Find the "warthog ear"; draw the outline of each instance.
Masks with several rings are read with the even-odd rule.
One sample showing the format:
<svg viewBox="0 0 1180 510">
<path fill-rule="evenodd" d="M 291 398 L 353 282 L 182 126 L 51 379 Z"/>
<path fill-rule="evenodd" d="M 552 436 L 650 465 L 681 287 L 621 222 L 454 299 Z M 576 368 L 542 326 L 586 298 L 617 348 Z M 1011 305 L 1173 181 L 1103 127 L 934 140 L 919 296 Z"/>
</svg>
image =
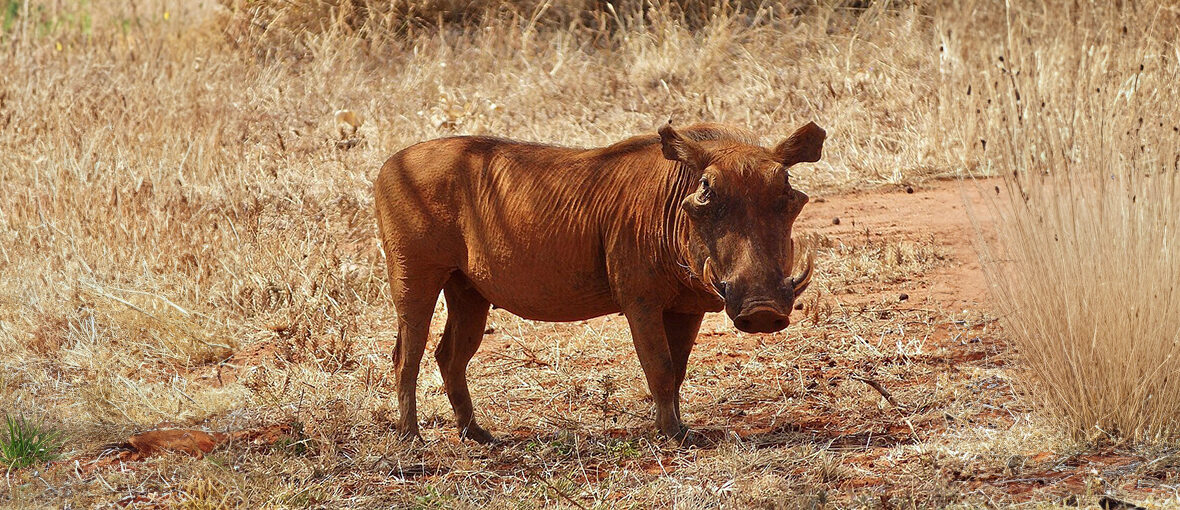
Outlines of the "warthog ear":
<svg viewBox="0 0 1180 510">
<path fill-rule="evenodd" d="M 667 160 L 679 161 L 695 169 L 702 169 L 709 165 L 709 156 L 707 151 L 697 143 L 683 137 L 673 129 L 670 122 L 658 130 L 661 139 L 662 153 Z"/>
<path fill-rule="evenodd" d="M 802 162 L 815 162 L 821 160 L 823 142 L 826 138 L 826 132 L 812 121 L 797 130 L 788 138 L 776 146 L 774 153 L 775 158 L 786 167 Z"/>
</svg>

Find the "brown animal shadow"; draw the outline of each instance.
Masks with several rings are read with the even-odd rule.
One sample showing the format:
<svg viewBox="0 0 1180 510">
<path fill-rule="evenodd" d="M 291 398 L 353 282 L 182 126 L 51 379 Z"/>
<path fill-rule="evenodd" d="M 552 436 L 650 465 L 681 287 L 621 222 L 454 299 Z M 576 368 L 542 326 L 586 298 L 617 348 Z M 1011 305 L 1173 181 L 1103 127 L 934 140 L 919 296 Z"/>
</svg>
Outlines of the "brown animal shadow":
<svg viewBox="0 0 1180 510">
<path fill-rule="evenodd" d="M 738 442 L 759 449 L 809 445 L 821 449 L 834 449 L 846 451 L 865 450 L 916 444 L 918 437 L 913 433 L 835 430 L 816 423 L 801 422 L 797 423 L 787 423 L 767 428 L 736 428 L 732 426 L 699 426 L 692 429 L 692 434 L 687 441 L 677 444 L 672 439 L 662 438 L 651 431 L 643 429 L 612 429 L 573 433 L 566 431 L 519 429 L 500 437 L 496 444 L 503 447 L 516 448 L 534 445 L 554 445 L 558 449 L 569 443 L 572 437 L 593 443 L 606 444 L 612 441 L 646 439 L 673 447 L 715 450 L 728 443 Z"/>
<path fill-rule="evenodd" d="M 784 423 L 770 428 L 741 430 L 730 427 L 698 427 L 695 432 L 707 439 L 707 446 L 700 446 L 705 449 L 715 448 L 727 442 L 738 440 L 743 444 L 752 446 L 759 449 L 809 445 L 825 449 L 854 450 L 864 450 L 914 444 L 918 440 L 913 433 L 881 432 L 866 430 L 835 430 L 813 422 Z"/>
</svg>

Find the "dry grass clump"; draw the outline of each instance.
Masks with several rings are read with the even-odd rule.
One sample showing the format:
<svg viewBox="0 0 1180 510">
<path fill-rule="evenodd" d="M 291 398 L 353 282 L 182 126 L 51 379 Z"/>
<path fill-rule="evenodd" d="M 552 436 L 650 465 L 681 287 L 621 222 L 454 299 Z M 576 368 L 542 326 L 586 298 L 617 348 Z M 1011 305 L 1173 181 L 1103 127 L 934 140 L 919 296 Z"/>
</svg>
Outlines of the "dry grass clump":
<svg viewBox="0 0 1180 510">
<path fill-rule="evenodd" d="M 973 86 L 973 97 L 954 99 L 982 111 L 978 125 L 962 126 L 992 168 L 1005 176 L 1005 186 L 994 205 L 998 215 L 998 237 L 985 250 L 994 291 L 1035 384 L 1032 393 L 1054 411 L 1080 437 L 1134 440 L 1178 437 L 1180 426 L 1180 274 L 1180 132 L 1175 114 L 1180 94 L 1180 54 L 1176 53 L 1177 12 L 1164 6 L 1082 4 L 1073 9 L 1055 4 L 1042 12 L 1013 9 L 1007 14 L 1007 26 L 981 75 L 956 85 L 958 95 Z M 1155 17 L 1148 23 L 1130 21 L 1149 11 Z M 1072 21 L 1062 27 L 1062 15 Z"/>
</svg>

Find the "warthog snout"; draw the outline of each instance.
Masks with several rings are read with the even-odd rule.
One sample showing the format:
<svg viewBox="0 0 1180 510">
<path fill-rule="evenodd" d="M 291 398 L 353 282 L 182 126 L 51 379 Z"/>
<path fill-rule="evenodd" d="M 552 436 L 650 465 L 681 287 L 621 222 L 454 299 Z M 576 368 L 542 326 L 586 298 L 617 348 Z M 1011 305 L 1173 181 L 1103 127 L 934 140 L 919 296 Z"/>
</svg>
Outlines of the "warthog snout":
<svg viewBox="0 0 1180 510">
<path fill-rule="evenodd" d="M 783 277 L 780 271 L 757 271 L 747 267 L 742 267 L 732 279 L 724 279 L 719 276 L 711 258 L 706 261 L 704 271 L 706 277 L 718 295 L 724 300 L 726 313 L 733 321 L 736 328 L 746 333 L 771 333 L 783 330 L 790 324 L 789 315 L 794 305 L 795 300 L 809 285 L 813 267 L 813 258 L 808 254 L 801 273 L 792 277 Z M 743 277 L 747 275 L 758 275 L 753 278 Z"/>
<path fill-rule="evenodd" d="M 768 286 L 751 286 L 736 284 L 727 284 L 728 291 L 725 297 L 727 313 L 733 321 L 736 328 L 746 333 L 771 333 L 783 330 L 790 324 L 789 315 L 795 299 L 795 295 L 790 279 L 783 279 L 782 285 Z"/>
<path fill-rule="evenodd" d="M 733 320 L 736 328 L 744 332 L 751 333 L 771 333 L 783 330 L 790 324 L 789 319 L 787 314 L 779 311 L 771 306 L 762 305 L 743 312 Z"/>
<path fill-rule="evenodd" d="M 751 285 L 740 277 L 730 281 L 714 279 L 712 283 L 718 294 L 725 302 L 725 310 L 739 330 L 751 333 L 770 333 L 780 331 L 789 325 L 788 317 L 795 297 L 793 281 L 789 279 L 776 279 L 782 284 L 758 285 Z"/>
</svg>

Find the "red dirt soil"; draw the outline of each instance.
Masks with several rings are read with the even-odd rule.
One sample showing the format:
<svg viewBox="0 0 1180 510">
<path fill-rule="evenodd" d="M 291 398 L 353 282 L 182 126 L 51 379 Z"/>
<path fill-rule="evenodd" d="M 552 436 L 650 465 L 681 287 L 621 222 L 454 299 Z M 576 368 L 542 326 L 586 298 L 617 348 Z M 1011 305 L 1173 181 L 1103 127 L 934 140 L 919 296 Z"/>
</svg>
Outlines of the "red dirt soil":
<svg viewBox="0 0 1180 510">
<path fill-rule="evenodd" d="M 972 218 L 990 235 L 994 212 L 988 207 L 986 192 L 994 192 L 999 181 L 976 181 L 945 180 L 927 182 L 919 186 L 907 186 L 900 190 L 862 192 L 814 199 L 803 211 L 795 228 L 796 233 L 819 233 L 850 244 L 862 244 L 867 236 L 895 241 L 925 241 L 932 238 L 947 250 L 951 263 L 906 283 L 897 292 L 908 292 L 911 302 L 919 302 L 927 297 L 947 310 L 987 309 L 987 283 L 974 248 L 978 236 Z"/>
</svg>

